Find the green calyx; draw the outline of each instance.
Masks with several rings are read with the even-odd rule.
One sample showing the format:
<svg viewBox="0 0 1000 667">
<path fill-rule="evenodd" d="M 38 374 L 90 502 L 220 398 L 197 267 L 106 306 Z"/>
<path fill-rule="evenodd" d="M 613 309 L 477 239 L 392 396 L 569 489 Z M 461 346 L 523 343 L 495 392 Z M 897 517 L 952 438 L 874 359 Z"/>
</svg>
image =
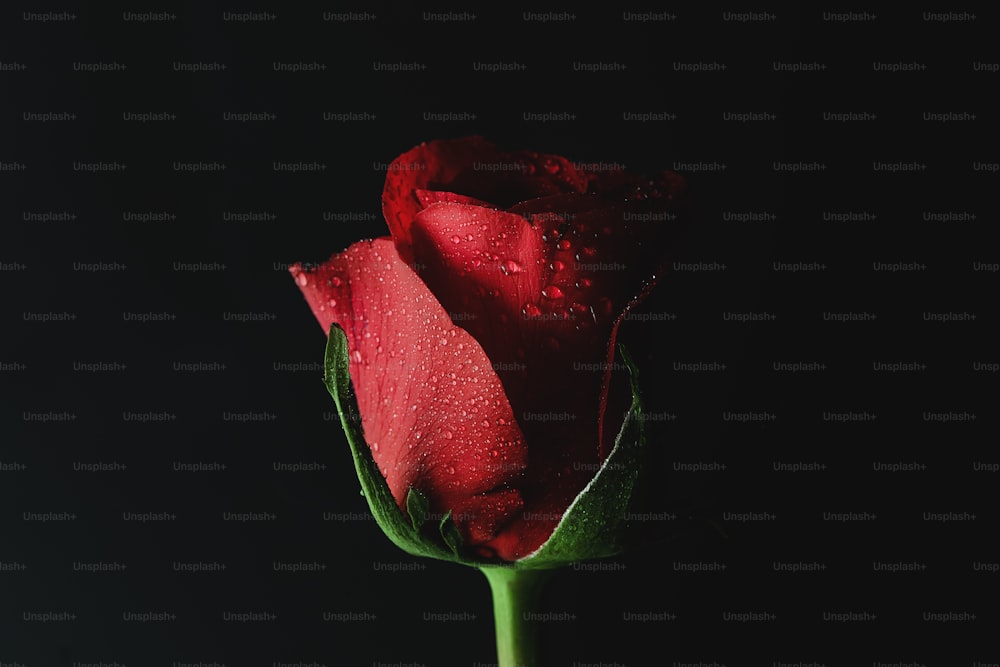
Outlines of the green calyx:
<svg viewBox="0 0 1000 667">
<path fill-rule="evenodd" d="M 487 560 L 464 549 L 462 537 L 449 511 L 436 520 L 432 515 L 428 497 L 413 487 L 407 494 L 405 514 L 397 505 L 364 437 L 361 420 L 349 375 L 349 352 L 346 334 L 336 323 L 330 329 L 324 364 L 324 382 L 336 404 L 351 451 L 362 489 L 378 525 L 395 544 L 409 554 L 455 562 L 478 568 L 551 569 L 591 559 L 610 557 L 622 552 L 625 546 L 626 518 L 639 472 L 641 451 L 644 444 L 644 417 L 638 389 L 638 372 L 626 349 L 619 345 L 619 351 L 629 372 L 632 394 L 632 402 L 616 438 L 615 445 L 592 480 L 572 502 L 548 540 L 532 554 L 512 563 Z"/>
</svg>

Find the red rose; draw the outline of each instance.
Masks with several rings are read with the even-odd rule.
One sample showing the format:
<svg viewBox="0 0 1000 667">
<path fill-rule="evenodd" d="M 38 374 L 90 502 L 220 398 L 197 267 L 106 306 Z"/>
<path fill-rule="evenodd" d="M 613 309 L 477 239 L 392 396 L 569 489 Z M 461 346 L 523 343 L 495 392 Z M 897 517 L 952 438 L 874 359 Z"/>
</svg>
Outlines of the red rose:
<svg viewBox="0 0 1000 667">
<path fill-rule="evenodd" d="M 669 172 L 649 181 L 622 171 L 592 172 L 559 156 L 527 152 L 502 152 L 481 137 L 423 143 L 391 162 L 383 192 L 383 211 L 392 236 L 357 243 L 316 269 L 295 265 L 291 271 L 325 332 L 334 322 L 345 330 L 350 351 L 350 373 L 366 440 L 397 504 L 404 510 L 411 487 L 425 495 L 434 514 L 451 513 L 466 546 L 479 556 L 513 561 L 529 555 L 548 539 L 565 510 L 592 478 L 614 440 L 628 397 L 609 390 L 616 331 L 626 312 L 650 287 L 661 262 L 682 180 Z"/>
</svg>

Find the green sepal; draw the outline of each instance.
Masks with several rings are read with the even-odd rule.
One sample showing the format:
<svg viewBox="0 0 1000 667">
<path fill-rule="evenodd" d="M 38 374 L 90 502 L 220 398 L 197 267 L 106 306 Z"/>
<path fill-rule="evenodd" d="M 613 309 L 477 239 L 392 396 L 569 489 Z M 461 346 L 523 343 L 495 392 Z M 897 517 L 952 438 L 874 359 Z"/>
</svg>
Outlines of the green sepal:
<svg viewBox="0 0 1000 667">
<path fill-rule="evenodd" d="M 423 493 L 416 489 L 411 487 L 408 492 L 406 502 L 407 510 L 413 530 L 419 533 L 428 519 L 430 512 L 430 506 L 429 501 Z"/>
<path fill-rule="evenodd" d="M 411 555 L 462 562 L 449 542 L 442 539 L 443 535 L 426 534 L 420 530 L 429 518 L 429 503 L 425 495 L 414 489 L 410 488 L 406 501 L 409 518 L 397 505 L 382 473 L 377 467 L 363 433 L 362 423 L 355 396 L 350 380 L 348 341 L 343 329 L 334 322 L 330 328 L 325 357 L 323 381 L 335 402 L 352 455 L 362 490 L 377 523 L 390 540 Z M 453 522 L 449 522 L 457 533 Z"/>
<path fill-rule="evenodd" d="M 614 446 L 595 476 L 568 507 L 549 539 L 534 552 L 512 564 L 516 568 L 527 569 L 559 567 L 586 560 L 609 557 L 620 554 L 625 548 L 627 516 L 641 466 L 642 449 L 645 443 L 645 418 L 638 385 L 638 370 L 624 345 L 617 348 L 628 371 L 632 396 L 632 402 L 617 436 Z"/>
<path fill-rule="evenodd" d="M 462 546 L 464 541 L 458 528 L 452 518 L 452 513 L 450 509 L 444 516 L 440 522 L 439 529 L 440 534 L 445 543 L 452 551 L 455 556 L 460 556 Z"/>
</svg>

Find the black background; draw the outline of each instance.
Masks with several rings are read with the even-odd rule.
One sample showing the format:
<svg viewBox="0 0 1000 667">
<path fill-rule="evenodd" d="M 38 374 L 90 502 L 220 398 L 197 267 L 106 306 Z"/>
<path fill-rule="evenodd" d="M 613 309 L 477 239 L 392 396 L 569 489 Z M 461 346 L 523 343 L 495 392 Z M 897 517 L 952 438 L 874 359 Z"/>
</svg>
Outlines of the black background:
<svg viewBox="0 0 1000 667">
<path fill-rule="evenodd" d="M 649 420 L 650 484 L 637 530 L 648 544 L 613 561 L 559 571 L 544 597 L 546 665 L 976 664 L 1000 662 L 997 645 L 996 456 L 996 215 L 994 159 L 997 15 L 989 11 L 944 23 L 918 5 L 848 22 L 830 20 L 831 8 L 676 6 L 654 21 L 624 20 L 636 8 L 494 7 L 454 21 L 433 20 L 442 7 L 376 3 L 360 21 L 323 15 L 345 7 L 240 6 L 207 2 L 129 9 L 171 13 L 164 21 L 127 21 L 120 7 L 90 2 L 74 8 L 5 5 L 0 14 L 0 392 L 0 664 L 485 665 L 495 661 L 488 587 L 474 569 L 412 558 L 392 546 L 370 519 L 320 369 L 325 338 L 286 269 L 289 262 L 322 260 L 358 239 L 386 235 L 379 199 L 388 161 L 423 140 L 481 134 L 504 146 L 641 169 L 677 168 L 688 179 L 692 228 L 671 271 L 621 332 L 639 364 Z M 174 169 L 175 162 L 225 163 L 226 169 L 192 174 Z M 273 162 L 320 163 L 316 172 L 277 172 Z M 218 71 L 178 72 L 174 63 L 225 63 Z M 276 572 L 278 563 L 320 563 L 318 572 Z M 225 113 L 274 113 L 274 120 L 231 122 Z M 124 163 L 125 169 L 91 174 L 74 164 Z M 227 467 L 209 472 L 175 471 L 176 461 Z M 172 113 L 169 121 L 125 121 L 129 113 Z M 277 472 L 275 462 L 317 464 L 316 471 Z M 274 63 L 319 63 L 325 69 L 275 71 Z M 79 63 L 122 63 L 120 71 L 80 71 Z M 269 220 L 226 221 L 227 213 L 272 213 Z M 765 422 L 735 423 L 728 413 L 771 414 Z M 244 611 L 275 617 L 241 624 L 225 616 Z M 769 321 L 737 322 L 725 313 L 769 313 Z M 753 9 L 774 18 L 738 22 L 730 13 Z M 830 412 L 875 415 L 846 424 L 829 420 Z M 211 563 L 207 573 L 177 572 L 176 563 Z M 519 63 L 518 71 L 487 72 L 478 63 Z M 817 464 L 801 472 L 775 471 L 775 462 Z M 869 120 L 828 121 L 830 113 L 872 114 Z M 243 511 L 274 516 L 246 522 L 222 519 Z M 867 520 L 832 521 L 832 513 L 869 513 Z M 861 321 L 833 321 L 828 313 L 867 313 Z M 918 65 L 913 71 L 877 71 L 879 63 Z M 249 22 L 226 20 L 247 11 L 273 15 Z M 769 120 L 724 120 L 740 113 L 774 114 Z M 324 114 L 368 114 L 358 121 L 325 120 Z M 686 371 L 673 364 L 699 362 L 720 370 Z M 778 371 L 775 363 L 808 363 L 801 372 Z M 450 612 L 468 620 L 434 621 L 424 615 Z M 743 612 L 772 615 L 749 623 L 732 620 Z M 524 11 L 572 14 L 545 22 Z M 93 473 L 79 468 L 97 462 L 119 469 Z M 746 212 L 771 215 L 765 221 L 732 219 Z M 155 513 L 158 520 L 125 520 L 127 513 Z M 383 71 L 398 63 L 424 65 L 414 71 Z M 712 71 L 684 71 L 693 62 L 720 66 Z M 466 120 L 434 121 L 432 113 L 453 113 Z M 578 63 L 605 63 L 604 71 L 582 71 Z M 626 120 L 652 111 L 666 120 Z M 567 120 L 525 120 L 550 112 Z M 879 164 L 915 165 L 892 173 Z M 866 219 L 830 220 L 847 211 Z M 45 112 L 73 117 L 43 122 Z M 875 364 L 910 364 L 894 372 Z"/>
</svg>

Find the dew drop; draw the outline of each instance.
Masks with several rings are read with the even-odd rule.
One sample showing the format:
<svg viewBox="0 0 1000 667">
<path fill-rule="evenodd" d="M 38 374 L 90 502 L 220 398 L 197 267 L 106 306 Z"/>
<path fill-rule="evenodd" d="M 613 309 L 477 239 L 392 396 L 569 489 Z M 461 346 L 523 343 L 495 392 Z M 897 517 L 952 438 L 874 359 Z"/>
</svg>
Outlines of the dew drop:
<svg viewBox="0 0 1000 667">
<path fill-rule="evenodd" d="M 351 359 L 355 362 L 357 363 L 361 363 L 362 359 L 362 355 L 360 351 L 361 350 L 354 350 L 351 355 Z"/>
<path fill-rule="evenodd" d="M 453 432 L 448 430 L 443 431 L 443 436 L 445 439 L 449 439 L 449 440 L 453 438 Z"/>
<path fill-rule="evenodd" d="M 556 272 L 562 271 L 565 267 L 565 263 L 561 261 L 557 260 L 550 263 L 550 269 Z"/>
<path fill-rule="evenodd" d="M 522 267 L 519 263 L 512 259 L 508 259 L 501 263 L 500 266 L 501 270 L 504 275 L 509 275 L 519 273 L 522 271 Z"/>
<path fill-rule="evenodd" d="M 558 250 L 569 250 L 571 247 L 571 242 L 567 239 L 562 239 L 556 243 Z"/>
<path fill-rule="evenodd" d="M 374 452 L 378 452 L 379 450 L 379 446 L 378 442 L 372 442 L 371 444 L 371 448 Z"/>
<path fill-rule="evenodd" d="M 446 471 L 450 474 L 454 474 L 455 472 L 455 468 L 452 466 L 448 466 L 446 469 Z"/>
<path fill-rule="evenodd" d="M 563 297 L 564 293 L 562 289 L 555 285 L 549 285 L 543 288 L 541 293 L 543 297 L 550 299 L 558 299 Z"/>
<path fill-rule="evenodd" d="M 586 289 L 592 286 L 592 280 L 588 278 L 580 278 L 574 285 L 579 289 Z"/>
<path fill-rule="evenodd" d="M 495 449 L 494 449 L 489 452 L 489 453 L 491 457 L 496 457 L 499 455 L 499 451 Z"/>
<path fill-rule="evenodd" d="M 547 173 L 554 175 L 559 173 L 561 169 L 561 165 L 557 161 L 550 157 L 544 160 L 543 165 L 544 168 Z"/>
<path fill-rule="evenodd" d="M 297 278 L 297 281 L 300 286 L 304 287 L 308 285 L 308 278 L 304 273 L 300 273 Z"/>
<path fill-rule="evenodd" d="M 537 305 L 529 303 L 523 307 L 522 312 L 525 317 L 532 318 L 540 316 L 542 312 L 540 308 Z"/>
<path fill-rule="evenodd" d="M 457 235 L 452 235 L 451 240 L 454 244 L 458 244 L 461 242 L 461 238 Z"/>
<path fill-rule="evenodd" d="M 484 428 L 489 428 L 490 424 L 489 421 L 484 419 L 483 421 L 482 419 L 481 426 Z"/>
<path fill-rule="evenodd" d="M 498 418 L 496 421 L 498 425 L 502 426 L 506 424 L 507 423 L 505 419 L 503 418 Z"/>
<path fill-rule="evenodd" d="M 331 278 L 330 282 L 331 286 L 335 287 L 339 287 L 343 285 L 343 280 L 339 277 L 335 276 Z"/>
<path fill-rule="evenodd" d="M 331 308 L 335 308 L 337 304 L 337 300 L 332 298 L 328 300 L 328 304 Z"/>
<path fill-rule="evenodd" d="M 474 236 L 471 234 L 467 234 L 465 238 L 466 238 L 467 241 L 472 241 L 474 240 Z"/>
<path fill-rule="evenodd" d="M 414 433 L 414 434 L 415 439 L 417 440 L 421 439 L 422 435 L 422 433 L 418 431 Z"/>
<path fill-rule="evenodd" d="M 443 346 L 448 344 L 448 342 L 447 338 L 442 338 L 438 340 L 439 344 Z"/>
</svg>

